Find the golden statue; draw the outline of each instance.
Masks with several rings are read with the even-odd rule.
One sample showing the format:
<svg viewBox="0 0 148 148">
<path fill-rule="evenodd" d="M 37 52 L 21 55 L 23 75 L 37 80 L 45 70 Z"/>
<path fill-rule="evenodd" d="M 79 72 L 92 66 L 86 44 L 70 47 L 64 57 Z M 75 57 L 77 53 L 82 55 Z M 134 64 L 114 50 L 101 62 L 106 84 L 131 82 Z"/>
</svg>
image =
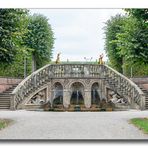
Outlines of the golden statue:
<svg viewBox="0 0 148 148">
<path fill-rule="evenodd" d="M 57 58 L 55 62 L 57 64 L 61 63 L 60 62 L 60 54 L 62 53 L 58 53 L 57 56 Z"/>
<path fill-rule="evenodd" d="M 103 52 L 99 57 L 98 65 L 99 64 L 104 64 L 103 59 L 103 55 L 104 57 Z"/>
</svg>

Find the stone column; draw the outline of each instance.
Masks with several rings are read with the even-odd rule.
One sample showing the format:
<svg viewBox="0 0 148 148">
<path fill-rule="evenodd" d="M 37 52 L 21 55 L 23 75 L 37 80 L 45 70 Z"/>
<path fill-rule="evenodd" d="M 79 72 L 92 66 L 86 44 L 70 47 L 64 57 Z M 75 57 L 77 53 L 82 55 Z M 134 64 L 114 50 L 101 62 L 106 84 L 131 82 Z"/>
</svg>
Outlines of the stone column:
<svg viewBox="0 0 148 148">
<path fill-rule="evenodd" d="M 52 105 L 53 93 L 52 88 L 50 83 L 47 88 L 47 101 L 49 101 Z"/>
<path fill-rule="evenodd" d="M 90 108 L 91 106 L 91 90 L 89 89 L 85 89 L 84 99 L 84 103 L 86 108 Z"/>
<path fill-rule="evenodd" d="M 141 110 L 145 110 L 145 96 L 143 95 L 141 95 L 141 96 L 140 100 L 141 98 L 140 104 L 140 108 Z"/>
<path fill-rule="evenodd" d="M 10 104 L 10 110 L 16 110 L 15 105 L 15 95 L 13 94 L 11 95 Z"/>
<path fill-rule="evenodd" d="M 70 104 L 70 97 L 71 97 L 70 93 L 68 89 L 64 89 L 63 92 L 63 104 L 65 108 L 68 108 Z"/>
</svg>

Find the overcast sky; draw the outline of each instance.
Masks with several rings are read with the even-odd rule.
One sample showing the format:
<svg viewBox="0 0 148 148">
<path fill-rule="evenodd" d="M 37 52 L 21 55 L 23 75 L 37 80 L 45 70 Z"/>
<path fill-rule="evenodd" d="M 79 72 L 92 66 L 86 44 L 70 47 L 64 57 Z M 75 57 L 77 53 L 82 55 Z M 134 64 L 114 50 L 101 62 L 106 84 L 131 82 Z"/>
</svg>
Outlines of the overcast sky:
<svg viewBox="0 0 148 148">
<path fill-rule="evenodd" d="M 58 52 L 62 52 L 60 57 L 62 61 L 66 61 L 67 59 L 70 61 L 85 61 L 84 57 L 85 57 L 89 60 L 92 56 L 92 61 L 94 61 L 99 58 L 99 54 L 104 53 L 105 56 L 104 45 L 104 32 L 103 27 L 105 26 L 105 22 L 112 16 L 114 16 L 117 14 L 122 14 L 125 12 L 121 9 L 30 9 L 32 15 L 34 13 L 39 13 L 44 15 L 48 18 L 54 32 L 55 42 L 53 52 L 53 60 L 55 60 Z M 106 56 L 105 59 L 107 59 Z"/>
</svg>

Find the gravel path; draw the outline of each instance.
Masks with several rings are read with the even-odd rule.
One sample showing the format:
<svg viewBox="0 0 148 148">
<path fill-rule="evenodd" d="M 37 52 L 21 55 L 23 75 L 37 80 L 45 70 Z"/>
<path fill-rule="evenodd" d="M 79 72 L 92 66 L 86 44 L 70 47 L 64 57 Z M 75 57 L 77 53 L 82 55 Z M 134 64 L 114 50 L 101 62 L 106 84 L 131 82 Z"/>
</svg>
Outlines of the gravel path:
<svg viewBox="0 0 148 148">
<path fill-rule="evenodd" d="M 23 110 L 19 111 L 0 111 L 0 118 L 8 118 L 14 120 L 14 123 L 8 127 L 0 131 L 0 139 L 148 139 L 148 136 L 128 122 L 130 118 L 139 117 L 148 117 L 148 111 L 134 111 L 136 110 L 117 112 L 48 112 L 30 111 L 26 111 Z"/>
</svg>

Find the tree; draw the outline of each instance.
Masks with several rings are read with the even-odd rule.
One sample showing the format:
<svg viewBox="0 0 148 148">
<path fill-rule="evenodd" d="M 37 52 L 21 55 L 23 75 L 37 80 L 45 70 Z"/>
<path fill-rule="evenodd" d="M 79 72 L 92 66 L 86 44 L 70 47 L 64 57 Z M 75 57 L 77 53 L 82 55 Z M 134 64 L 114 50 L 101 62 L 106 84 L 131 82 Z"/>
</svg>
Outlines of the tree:
<svg viewBox="0 0 148 148">
<path fill-rule="evenodd" d="M 125 10 L 128 14 L 129 16 L 137 18 L 137 19 L 142 21 L 146 23 L 148 23 L 148 9 L 125 9 Z"/>
<path fill-rule="evenodd" d="M 17 54 L 17 50 L 18 50 L 21 44 L 24 33 L 26 33 L 27 19 L 26 19 L 28 12 L 28 10 L 24 9 L 0 9 L 0 62 L 3 63 L 9 63 L 13 62 L 16 54 Z"/>
<path fill-rule="evenodd" d="M 106 25 L 104 29 L 105 29 L 105 49 L 110 62 L 111 66 L 117 70 L 122 73 L 122 68 L 123 58 L 120 53 L 119 49 L 118 49 L 116 41 L 117 39 L 117 34 L 122 32 L 122 26 L 125 19 L 126 18 L 122 16 L 118 14 L 118 15 L 115 16 L 110 18 L 106 23 Z"/>
<path fill-rule="evenodd" d="M 120 55 L 124 56 L 126 61 L 128 61 L 132 64 L 136 63 L 136 62 L 148 64 L 148 29 L 145 24 L 135 18 L 131 17 L 129 17 L 124 23 L 124 24 L 122 27 L 123 32 L 117 34 L 117 42 L 118 50 L 120 51 Z"/>
<path fill-rule="evenodd" d="M 118 70 L 121 73 L 120 69 L 121 67 L 125 74 L 130 76 L 131 68 L 133 68 L 134 74 L 135 76 L 146 75 L 148 74 L 148 70 L 147 72 L 148 66 L 148 24 L 147 26 L 148 21 L 148 17 L 147 13 L 148 13 L 147 9 L 126 9 L 128 15 L 125 16 L 120 19 L 116 16 L 107 21 L 106 32 L 105 31 L 106 39 L 105 46 L 109 60 L 112 66 Z M 122 60 L 122 62 L 119 61 Z"/>
<path fill-rule="evenodd" d="M 25 45 L 29 48 L 33 49 L 32 54 L 32 71 L 34 71 L 39 68 L 41 67 L 51 60 L 52 54 L 52 50 L 54 42 L 53 32 L 49 23 L 48 24 L 48 20 L 45 16 L 38 14 L 34 14 L 34 15 L 29 17 L 29 21 L 28 30 L 29 30 L 24 40 L 25 40 Z"/>
</svg>

